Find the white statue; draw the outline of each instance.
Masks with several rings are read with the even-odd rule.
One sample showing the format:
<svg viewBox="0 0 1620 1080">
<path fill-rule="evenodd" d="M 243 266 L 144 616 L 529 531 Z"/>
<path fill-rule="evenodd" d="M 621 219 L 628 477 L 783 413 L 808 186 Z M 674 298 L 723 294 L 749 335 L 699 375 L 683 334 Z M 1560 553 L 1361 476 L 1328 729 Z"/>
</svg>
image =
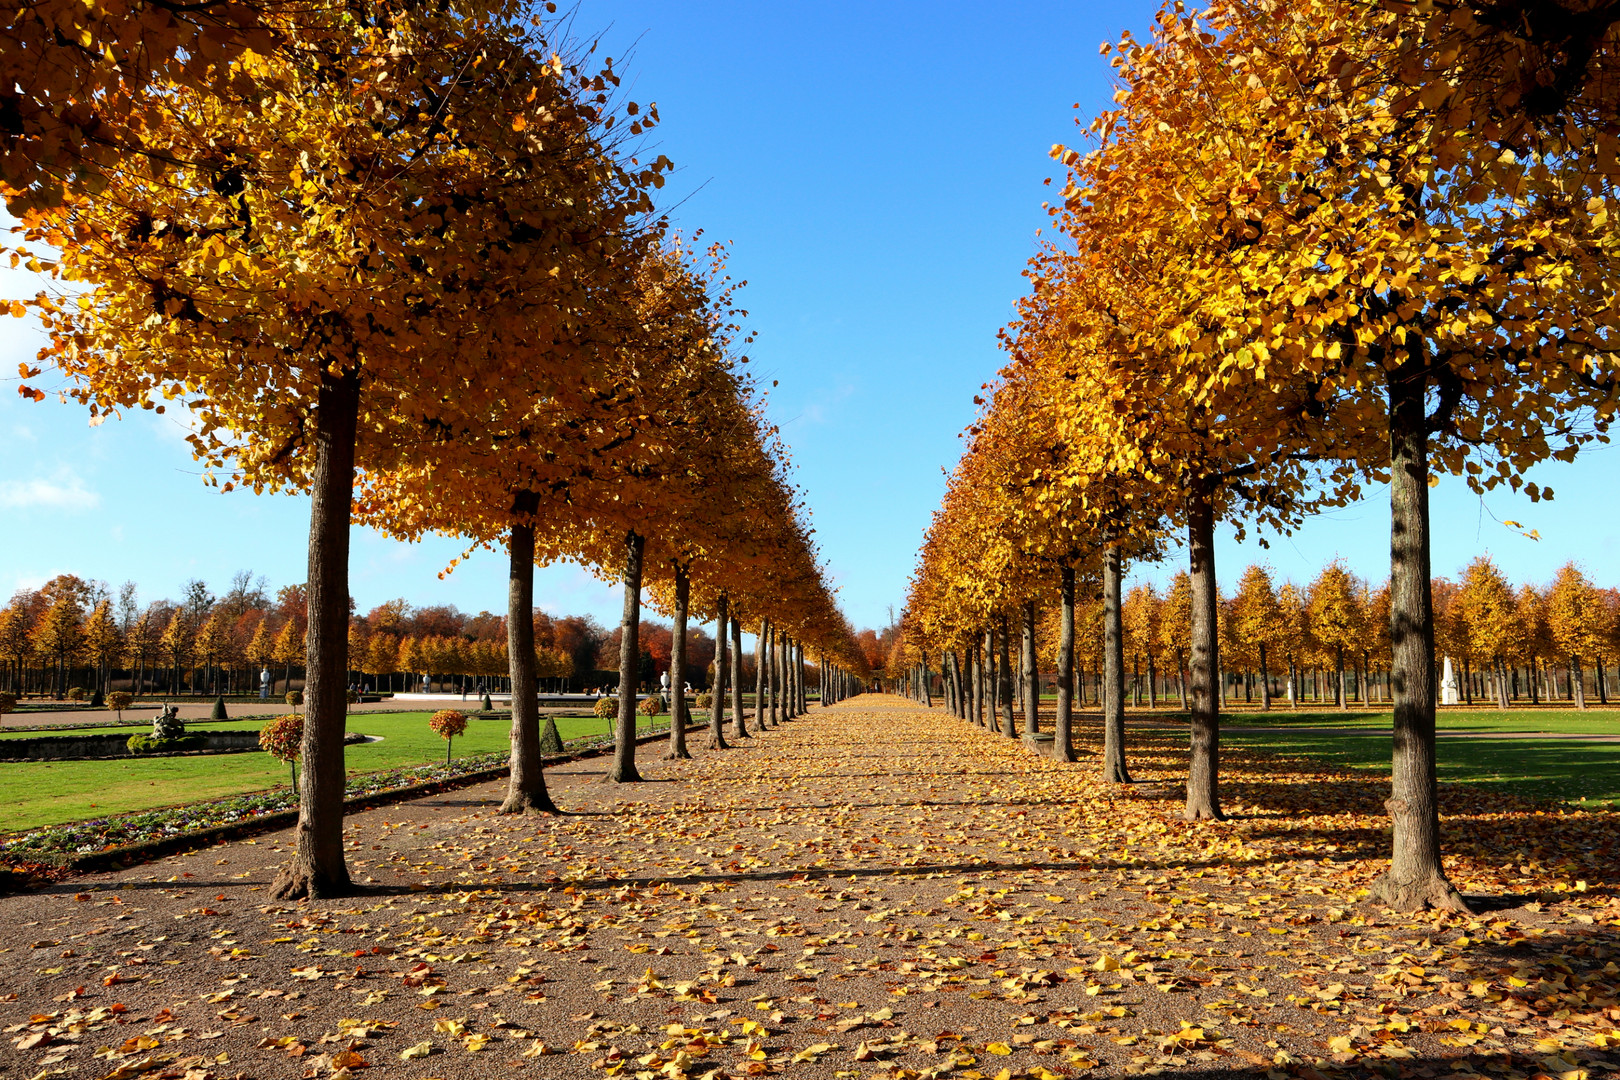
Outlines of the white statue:
<svg viewBox="0 0 1620 1080">
<path fill-rule="evenodd" d="M 271 677 L 267 667 L 261 670 L 259 681 L 259 696 L 261 700 L 267 700 L 270 694 L 270 687 Z"/>
<path fill-rule="evenodd" d="M 667 671 L 660 673 L 660 690 L 667 696 L 669 688 L 669 676 Z"/>
<path fill-rule="evenodd" d="M 1446 656 L 1443 663 L 1443 672 L 1441 682 L 1441 705 L 1455 705 L 1459 703 L 1459 686 L 1458 677 L 1450 657 Z"/>
</svg>

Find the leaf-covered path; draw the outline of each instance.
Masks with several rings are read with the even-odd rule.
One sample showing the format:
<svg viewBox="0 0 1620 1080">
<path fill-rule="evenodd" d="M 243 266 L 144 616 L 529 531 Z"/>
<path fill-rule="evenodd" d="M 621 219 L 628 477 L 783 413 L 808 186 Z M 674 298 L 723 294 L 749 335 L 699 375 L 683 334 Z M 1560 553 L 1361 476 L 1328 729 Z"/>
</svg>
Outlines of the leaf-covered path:
<svg viewBox="0 0 1620 1080">
<path fill-rule="evenodd" d="M 1236 821 L 1187 825 L 1177 818 L 1185 752 L 1168 734 L 1133 732 L 1131 789 L 1099 785 L 1089 727 L 1076 766 L 1038 760 L 1013 741 L 895 698 L 858 698 L 690 761 L 649 763 L 650 783 L 622 788 L 600 781 L 601 761 L 576 762 L 550 774 L 564 818 L 497 818 L 498 784 L 360 814 L 348 820 L 352 869 L 379 890 L 360 899 L 309 905 L 272 904 L 263 896 L 290 833 L 232 844 L 0 901 L 0 971 L 6 975 L 0 1075 L 285 1077 L 357 1073 L 394 1077 L 603 1076 L 1018 1077 L 1168 1070 L 1305 1076 L 1379 1069 L 1396 1076 L 1597 1074 L 1620 1059 L 1616 815 L 1541 811 L 1500 797 L 1445 790 L 1451 874 L 1466 893 L 1494 895 L 1479 918 L 1393 916 L 1359 902 L 1385 840 L 1377 781 L 1247 752 L 1228 754 L 1224 799 Z"/>
</svg>

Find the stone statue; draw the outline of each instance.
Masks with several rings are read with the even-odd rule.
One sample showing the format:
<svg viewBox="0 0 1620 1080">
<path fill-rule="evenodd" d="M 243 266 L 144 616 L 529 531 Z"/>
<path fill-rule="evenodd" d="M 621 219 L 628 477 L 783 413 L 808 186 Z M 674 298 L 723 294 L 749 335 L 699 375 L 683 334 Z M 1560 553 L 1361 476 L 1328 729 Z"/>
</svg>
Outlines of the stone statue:
<svg viewBox="0 0 1620 1080">
<path fill-rule="evenodd" d="M 267 700 L 270 694 L 270 687 L 271 677 L 267 668 L 262 668 L 259 679 L 259 696 L 261 700 Z"/>
<path fill-rule="evenodd" d="M 185 733 L 185 725 L 179 716 L 178 705 L 164 704 L 161 709 L 159 714 L 154 718 L 152 735 L 153 739 L 169 739 L 182 737 Z"/>
<path fill-rule="evenodd" d="M 1459 694 L 1460 690 L 1457 673 L 1454 668 L 1450 657 L 1446 655 L 1444 659 L 1441 683 L 1441 705 L 1455 705 L 1459 703 Z"/>
</svg>

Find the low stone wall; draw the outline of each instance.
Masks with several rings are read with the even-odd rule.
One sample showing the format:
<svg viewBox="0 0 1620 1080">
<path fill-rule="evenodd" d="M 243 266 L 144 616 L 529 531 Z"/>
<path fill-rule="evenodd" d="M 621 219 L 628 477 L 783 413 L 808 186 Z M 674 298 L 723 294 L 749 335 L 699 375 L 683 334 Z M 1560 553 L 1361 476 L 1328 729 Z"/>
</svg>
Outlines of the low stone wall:
<svg viewBox="0 0 1620 1080">
<path fill-rule="evenodd" d="M 149 729 L 136 729 L 126 734 L 113 734 L 24 738 L 0 740 L 0 760 L 76 760 L 117 758 L 160 755 L 132 755 L 126 747 L 131 735 L 149 734 Z M 186 735 L 201 735 L 204 740 L 203 747 L 190 753 L 213 753 L 258 750 L 258 731 L 211 731 L 190 729 Z"/>
</svg>

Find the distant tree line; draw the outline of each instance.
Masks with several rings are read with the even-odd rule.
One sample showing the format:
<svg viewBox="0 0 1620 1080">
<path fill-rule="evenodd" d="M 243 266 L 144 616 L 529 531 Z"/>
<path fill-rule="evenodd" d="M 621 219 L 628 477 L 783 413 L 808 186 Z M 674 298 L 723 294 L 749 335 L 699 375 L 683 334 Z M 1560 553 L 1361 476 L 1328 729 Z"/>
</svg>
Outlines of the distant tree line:
<svg viewBox="0 0 1620 1080">
<path fill-rule="evenodd" d="M 73 689 L 95 699 L 115 688 L 142 694 L 214 696 L 257 692 L 260 670 L 271 672 L 273 697 L 303 684 L 308 619 L 305 585 L 284 586 L 270 594 L 266 578 L 241 570 L 220 597 L 202 580 L 187 581 L 178 598 L 140 602 L 137 584 L 127 581 L 114 594 L 105 583 L 63 573 L 36 589 L 19 589 L 0 613 L 0 688 L 16 694 L 65 699 Z M 402 691 L 427 681 L 435 689 L 510 689 L 507 616 L 486 611 L 468 615 L 450 604 L 415 607 L 398 598 L 349 618 L 350 680 L 380 691 Z M 533 610 L 536 675 L 543 689 L 575 692 L 617 682 L 620 630 L 608 633 L 592 615 L 556 616 Z M 668 625 L 647 621 L 640 631 L 641 683 L 651 685 L 669 669 L 674 635 Z M 702 628 L 688 629 L 686 681 L 701 689 L 709 684 L 715 657 L 714 639 Z M 744 668 L 752 678 L 753 659 L 744 657 Z"/>
</svg>

